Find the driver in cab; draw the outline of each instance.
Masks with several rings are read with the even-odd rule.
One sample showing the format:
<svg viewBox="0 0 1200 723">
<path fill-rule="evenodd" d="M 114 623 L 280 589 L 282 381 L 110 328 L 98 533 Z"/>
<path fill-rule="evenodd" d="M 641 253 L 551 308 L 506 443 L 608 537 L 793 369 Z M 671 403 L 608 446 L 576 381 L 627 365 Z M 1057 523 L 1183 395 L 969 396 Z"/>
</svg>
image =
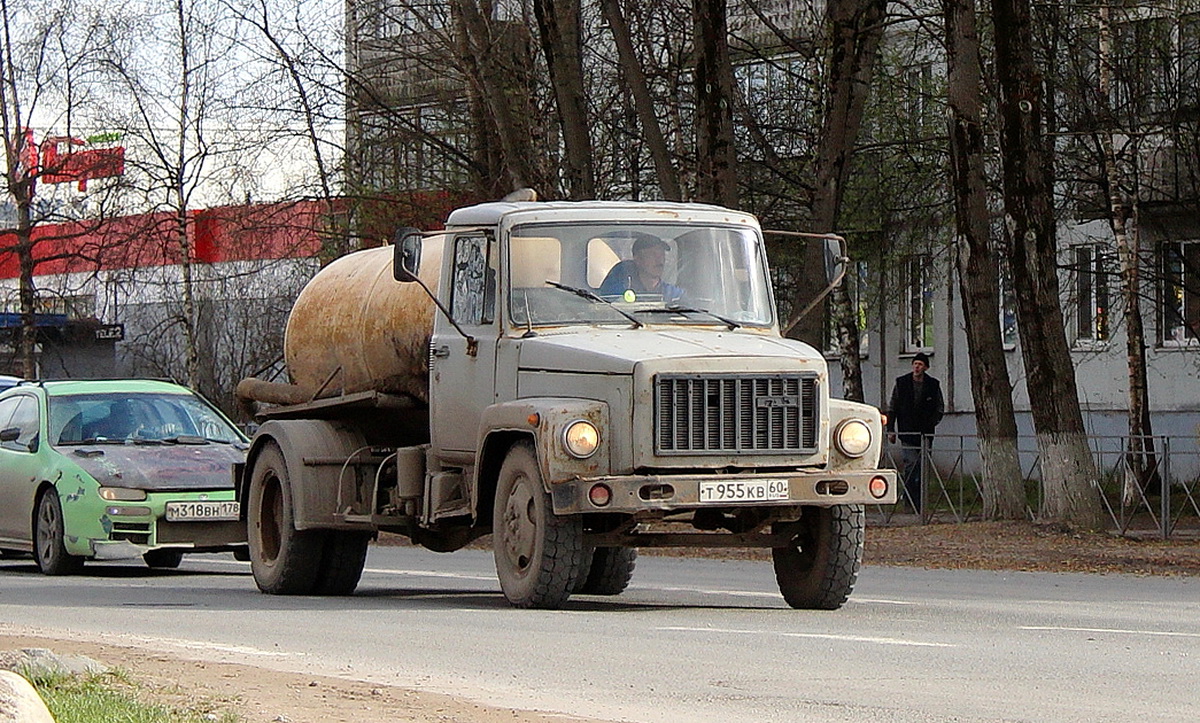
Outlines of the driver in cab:
<svg viewBox="0 0 1200 723">
<path fill-rule="evenodd" d="M 662 280 L 669 244 L 660 238 L 647 234 L 639 234 L 632 247 L 633 258 L 621 261 L 609 271 L 599 288 L 599 295 L 606 297 L 615 297 L 632 302 L 645 295 L 658 297 L 667 302 L 679 300 L 683 295 L 683 289 Z"/>
</svg>

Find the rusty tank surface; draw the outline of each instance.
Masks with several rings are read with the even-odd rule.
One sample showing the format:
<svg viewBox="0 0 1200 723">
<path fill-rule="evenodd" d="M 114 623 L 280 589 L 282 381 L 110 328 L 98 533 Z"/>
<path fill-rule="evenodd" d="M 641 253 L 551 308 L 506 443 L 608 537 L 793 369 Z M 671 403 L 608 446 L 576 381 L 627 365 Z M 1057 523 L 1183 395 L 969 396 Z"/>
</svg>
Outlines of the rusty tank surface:
<svg viewBox="0 0 1200 723">
<path fill-rule="evenodd" d="M 301 291 L 289 315 L 284 338 L 285 359 L 291 385 L 277 384 L 247 379 L 238 386 L 238 397 L 276 404 L 297 404 L 317 398 L 371 391 L 406 395 L 423 404 L 428 402 L 428 346 L 436 306 L 420 285 L 395 282 L 392 269 L 393 246 L 385 246 L 351 253 L 332 262 L 315 275 Z M 436 289 L 443 247 L 441 237 L 426 238 L 422 249 L 419 276 L 430 287 Z"/>
</svg>

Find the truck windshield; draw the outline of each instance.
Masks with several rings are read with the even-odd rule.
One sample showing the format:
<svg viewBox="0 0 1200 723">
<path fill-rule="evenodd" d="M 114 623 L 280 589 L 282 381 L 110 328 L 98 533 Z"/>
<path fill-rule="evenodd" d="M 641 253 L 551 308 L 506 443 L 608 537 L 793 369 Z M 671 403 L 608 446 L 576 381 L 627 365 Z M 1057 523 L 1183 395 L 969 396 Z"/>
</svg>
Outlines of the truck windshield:
<svg viewBox="0 0 1200 723">
<path fill-rule="evenodd" d="M 631 315 L 648 323 L 766 326 L 774 322 L 761 243 L 755 231 L 742 227 L 666 224 L 606 223 L 602 224 L 532 224 L 513 227 L 509 247 L 509 317 L 516 325 L 629 324 Z"/>
</svg>

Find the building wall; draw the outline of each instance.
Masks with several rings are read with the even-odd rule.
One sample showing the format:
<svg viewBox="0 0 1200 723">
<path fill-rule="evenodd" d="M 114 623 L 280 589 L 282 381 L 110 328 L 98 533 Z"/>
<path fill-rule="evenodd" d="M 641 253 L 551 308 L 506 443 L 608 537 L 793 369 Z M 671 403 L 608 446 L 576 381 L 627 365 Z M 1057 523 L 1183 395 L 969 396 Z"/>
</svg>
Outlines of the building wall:
<svg viewBox="0 0 1200 723">
<path fill-rule="evenodd" d="M 1081 405 L 1089 435 L 1126 435 L 1128 375 L 1125 329 L 1121 316 L 1118 279 L 1110 277 L 1108 285 L 1110 332 L 1107 341 L 1080 340 L 1075 300 L 1078 288 L 1072 263 L 1072 251 L 1078 244 L 1113 244 L 1106 222 L 1069 223 L 1060 228 L 1060 280 L 1064 313 Z M 1147 339 L 1146 359 L 1153 429 L 1159 435 L 1200 436 L 1200 344 L 1167 345 L 1160 341 L 1159 289 L 1156 279 L 1147 279 L 1141 304 Z M 933 304 L 933 344 L 925 350 L 931 357 L 930 373 L 942 381 L 948 416 L 938 432 L 948 434 L 974 434 L 975 403 L 971 387 L 965 318 L 949 251 L 935 261 Z M 897 294 L 868 313 L 868 351 L 863 360 L 864 400 L 885 410 L 896 377 L 909 372 L 914 351 L 903 347 L 906 307 Z M 1176 217 L 1157 221 L 1152 218 L 1142 223 L 1142 243 L 1150 248 L 1165 240 L 1200 239 L 1200 221 Z M 1031 404 L 1025 384 L 1025 374 L 1019 340 L 1005 351 L 1021 434 L 1033 434 L 1029 413 Z M 830 355 L 834 393 L 841 393 L 841 371 L 836 356 Z M 903 276 L 891 268 L 887 285 L 898 292 Z"/>
</svg>

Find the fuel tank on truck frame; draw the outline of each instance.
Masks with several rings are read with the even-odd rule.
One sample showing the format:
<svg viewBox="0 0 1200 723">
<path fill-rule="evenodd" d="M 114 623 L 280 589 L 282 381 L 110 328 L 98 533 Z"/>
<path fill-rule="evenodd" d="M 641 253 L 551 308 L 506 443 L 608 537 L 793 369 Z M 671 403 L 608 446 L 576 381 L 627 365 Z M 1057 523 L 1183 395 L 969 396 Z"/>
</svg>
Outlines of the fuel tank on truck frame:
<svg viewBox="0 0 1200 723">
<path fill-rule="evenodd" d="M 301 291 L 288 317 L 284 342 L 285 360 L 291 381 L 310 398 L 325 386 L 322 397 L 331 391 L 346 394 L 368 391 L 407 395 L 428 404 L 428 347 L 434 321 L 435 305 L 419 284 L 397 282 L 392 274 L 393 246 L 386 246 L 354 252 L 338 259 L 319 271 Z M 444 236 L 427 237 L 423 242 L 418 276 L 431 289 L 437 290 Z"/>
</svg>

